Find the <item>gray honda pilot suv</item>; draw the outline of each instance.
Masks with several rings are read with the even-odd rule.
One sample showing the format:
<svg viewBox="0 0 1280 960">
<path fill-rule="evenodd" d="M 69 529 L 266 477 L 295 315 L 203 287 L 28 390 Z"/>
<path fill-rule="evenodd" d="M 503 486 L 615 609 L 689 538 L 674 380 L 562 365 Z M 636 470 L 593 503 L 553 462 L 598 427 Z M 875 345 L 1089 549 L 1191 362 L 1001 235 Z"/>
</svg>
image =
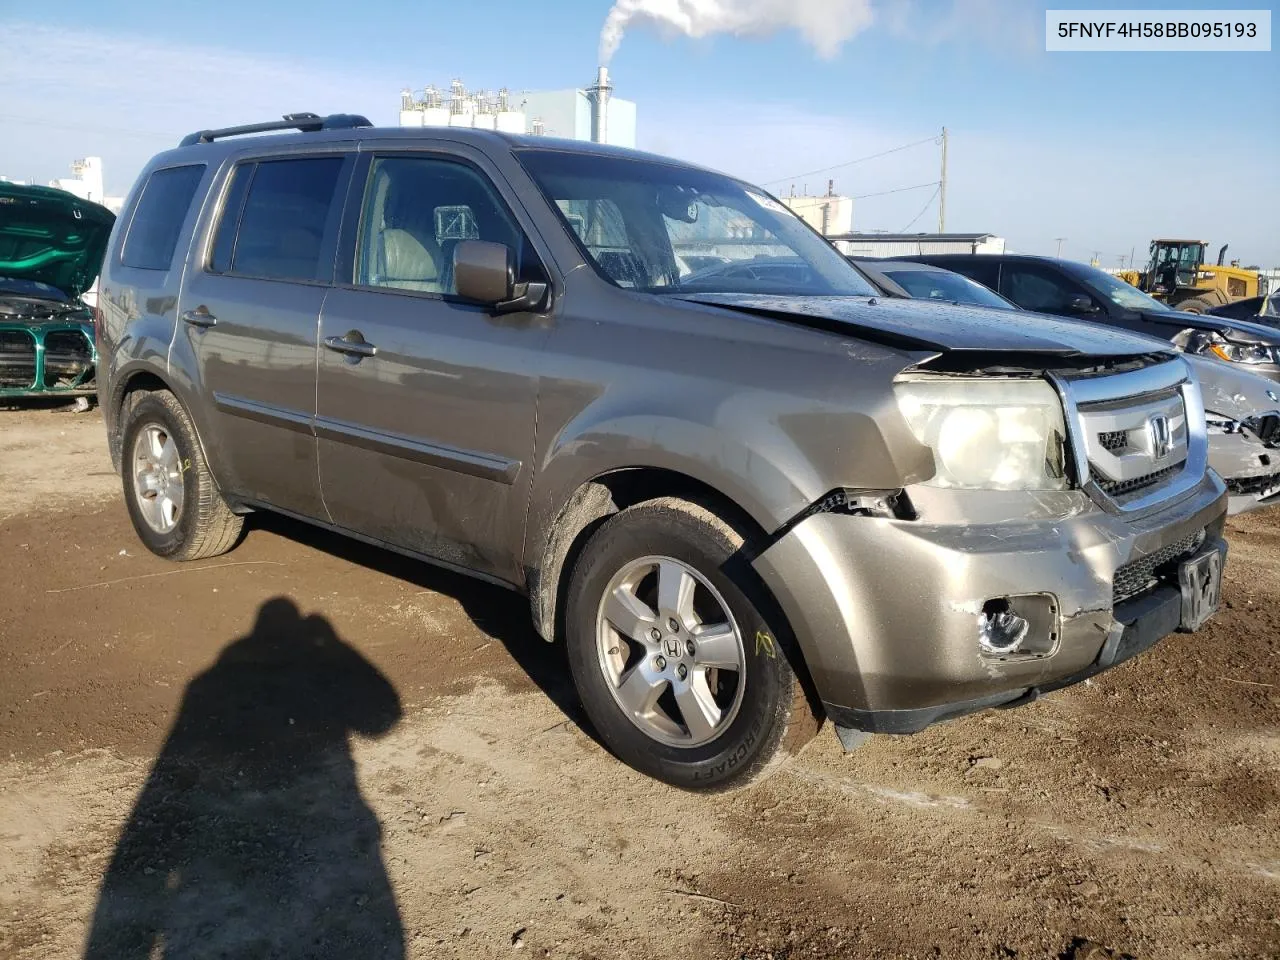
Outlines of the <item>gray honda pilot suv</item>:
<svg viewBox="0 0 1280 960">
<path fill-rule="evenodd" d="M 562 636 L 580 700 L 604 743 L 635 768 L 684 788 L 744 784 L 802 746 L 829 716 L 848 746 L 869 732 L 904 733 L 981 708 L 1024 702 L 1120 663 L 1175 630 L 1196 630 L 1217 607 L 1223 558 L 1224 484 L 1206 466 L 1205 420 L 1197 382 L 1184 361 L 1151 340 L 1065 320 L 879 299 L 855 268 L 769 194 L 730 177 L 655 156 L 590 144 L 459 129 L 372 129 L 361 117 L 294 115 L 281 122 L 195 133 L 145 168 L 113 232 L 102 277 L 99 397 L 133 525 L 150 551 L 181 561 L 229 551 L 249 511 L 273 510 L 527 593 L 535 629 L 548 641 Z"/>
</svg>

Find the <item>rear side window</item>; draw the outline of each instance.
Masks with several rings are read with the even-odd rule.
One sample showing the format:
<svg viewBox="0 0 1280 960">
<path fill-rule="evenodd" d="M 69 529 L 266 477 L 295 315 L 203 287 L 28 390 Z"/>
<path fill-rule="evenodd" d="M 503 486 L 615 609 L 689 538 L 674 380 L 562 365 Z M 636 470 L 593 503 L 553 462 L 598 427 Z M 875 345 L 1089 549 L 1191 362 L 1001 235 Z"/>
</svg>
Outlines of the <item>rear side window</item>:
<svg viewBox="0 0 1280 960">
<path fill-rule="evenodd" d="M 344 158 L 332 157 L 263 161 L 237 170 L 214 242 L 211 270 L 254 277 L 290 280 L 314 280 L 320 278 L 320 261 L 335 204 L 334 197 Z M 237 202 L 239 191 L 246 190 L 242 210 Z"/>
<path fill-rule="evenodd" d="M 956 272 L 968 277 L 978 283 L 993 290 L 998 289 L 999 263 L 972 257 L 970 258 L 957 258 L 950 260 L 936 262 L 937 266 Z"/>
<path fill-rule="evenodd" d="M 155 270 L 169 270 L 182 227 L 205 168 L 202 164 L 157 170 L 151 174 L 136 205 L 120 258 L 123 266 Z"/>
</svg>

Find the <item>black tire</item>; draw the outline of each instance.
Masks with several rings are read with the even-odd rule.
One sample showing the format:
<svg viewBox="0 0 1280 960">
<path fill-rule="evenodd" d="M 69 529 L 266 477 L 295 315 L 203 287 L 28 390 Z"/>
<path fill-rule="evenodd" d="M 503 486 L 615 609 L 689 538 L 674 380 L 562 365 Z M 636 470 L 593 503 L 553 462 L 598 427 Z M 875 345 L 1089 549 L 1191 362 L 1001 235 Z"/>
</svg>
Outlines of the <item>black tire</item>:
<svg viewBox="0 0 1280 960">
<path fill-rule="evenodd" d="M 1185 312 L 1200 314 L 1206 313 L 1218 304 L 1209 300 L 1200 297 L 1196 297 L 1178 302 L 1174 307 L 1174 309 Z"/>
<path fill-rule="evenodd" d="M 737 560 L 744 537 L 710 509 L 684 500 L 667 497 L 642 503 L 614 515 L 595 532 L 583 549 L 570 576 L 565 622 L 566 646 L 575 685 L 587 713 L 604 743 L 615 755 L 639 771 L 675 786 L 692 790 L 722 790 L 758 780 L 800 750 L 816 733 L 821 723 L 788 657 L 793 655 L 785 624 L 778 621 L 769 595 L 749 567 Z M 743 685 L 739 710 L 721 733 L 699 746 L 679 747 L 650 736 L 635 723 L 615 699 L 597 651 L 597 620 L 603 595 L 616 574 L 633 561 L 652 556 L 673 558 L 697 571 L 720 595 L 740 630 L 745 664 L 739 680 Z"/>
<path fill-rule="evenodd" d="M 222 497 L 209 470 L 190 417 L 174 395 L 166 391 L 151 391 L 129 396 L 123 411 L 123 436 L 121 468 L 125 500 L 136 533 L 148 550 L 159 556 L 178 561 L 196 560 L 224 554 L 235 545 L 241 532 L 244 519 L 231 511 Z M 142 513 L 135 488 L 133 468 L 135 444 L 139 433 L 150 425 L 158 425 L 176 445 L 182 468 L 183 504 L 172 530 L 160 532 L 149 525 Z"/>
</svg>

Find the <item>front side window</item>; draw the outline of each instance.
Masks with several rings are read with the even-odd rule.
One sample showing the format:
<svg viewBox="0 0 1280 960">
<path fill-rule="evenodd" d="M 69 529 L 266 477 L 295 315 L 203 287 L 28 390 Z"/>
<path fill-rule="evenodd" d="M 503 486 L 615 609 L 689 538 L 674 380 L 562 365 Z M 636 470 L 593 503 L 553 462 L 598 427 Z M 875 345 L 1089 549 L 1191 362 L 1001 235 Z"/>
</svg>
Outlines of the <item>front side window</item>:
<svg viewBox="0 0 1280 960">
<path fill-rule="evenodd" d="M 620 287 L 656 294 L 755 293 L 782 295 L 843 295 L 874 296 L 874 292 L 854 266 L 782 204 L 753 187 L 721 175 L 679 165 L 637 159 L 541 150 L 521 151 L 520 160 L 560 215 L 599 274 Z"/>
<path fill-rule="evenodd" d="M 286 280 L 314 280 L 322 278 L 321 257 L 343 160 L 341 156 L 263 161 L 237 170 L 214 239 L 211 268 L 249 277 Z M 235 193 L 240 189 L 247 190 L 236 224 Z M 234 240 L 228 239 L 228 231 L 234 230 Z M 248 178 L 242 189 L 241 178 Z"/>
<path fill-rule="evenodd" d="M 530 271 L 534 260 L 523 234 L 484 176 L 464 163 L 432 157 L 394 157 L 375 157 L 366 187 L 354 281 L 360 285 L 446 295 L 457 293 L 453 275 L 453 251 L 461 241 L 478 240 L 505 244 L 511 250 L 518 280 Z"/>
<path fill-rule="evenodd" d="M 1036 267 L 1008 263 L 1004 269 L 1005 295 L 1023 309 L 1060 314 L 1070 313 L 1070 301 L 1083 293 L 1055 275 Z"/>
<path fill-rule="evenodd" d="M 173 259 L 177 243 L 194 195 L 206 167 L 202 164 L 160 169 L 151 174 L 136 205 L 130 227 L 121 252 L 120 262 L 125 266 L 153 270 L 168 270 Z"/>
</svg>

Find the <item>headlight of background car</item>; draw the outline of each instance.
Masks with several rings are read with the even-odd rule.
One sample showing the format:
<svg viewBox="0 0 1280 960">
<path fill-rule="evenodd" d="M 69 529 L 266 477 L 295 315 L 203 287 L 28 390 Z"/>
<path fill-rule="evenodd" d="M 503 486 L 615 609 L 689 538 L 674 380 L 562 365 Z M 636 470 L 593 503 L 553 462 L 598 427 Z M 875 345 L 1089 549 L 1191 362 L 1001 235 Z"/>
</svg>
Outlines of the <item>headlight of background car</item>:
<svg viewBox="0 0 1280 960">
<path fill-rule="evenodd" d="M 1275 362 L 1275 351 L 1272 346 L 1261 344 L 1243 344 L 1233 343 L 1219 337 L 1215 337 L 1206 344 L 1205 351 L 1225 361 L 1244 364 L 1263 364 Z"/>
<path fill-rule="evenodd" d="M 898 404 L 917 440 L 933 450 L 937 473 L 927 484 L 940 487 L 999 490 L 1061 490 L 1067 487 L 1064 466 L 1065 427 L 1061 401 L 1052 387 L 1043 380 L 924 378 L 897 381 L 896 388 Z"/>
</svg>

